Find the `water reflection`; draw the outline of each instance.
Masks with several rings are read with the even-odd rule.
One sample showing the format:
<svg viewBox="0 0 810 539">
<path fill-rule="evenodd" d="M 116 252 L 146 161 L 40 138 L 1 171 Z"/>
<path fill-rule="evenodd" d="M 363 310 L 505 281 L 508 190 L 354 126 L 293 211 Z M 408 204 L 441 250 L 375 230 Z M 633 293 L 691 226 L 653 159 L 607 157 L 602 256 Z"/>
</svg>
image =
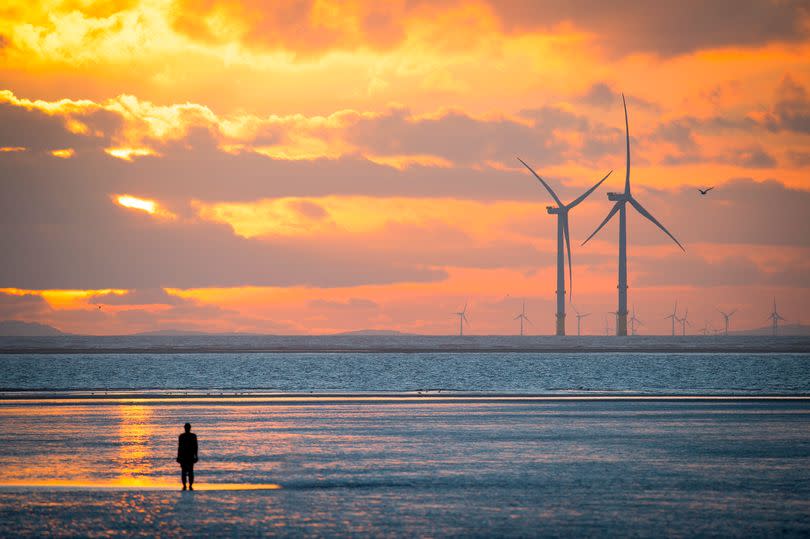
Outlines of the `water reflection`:
<svg viewBox="0 0 810 539">
<path fill-rule="evenodd" d="M 150 406 L 118 406 L 117 411 L 120 423 L 118 431 L 119 441 L 116 468 L 119 472 L 118 483 L 122 485 L 147 485 L 150 481 L 148 476 L 153 473 L 152 461 L 153 457 L 151 443 L 155 430 L 152 420 L 154 408 Z"/>
</svg>

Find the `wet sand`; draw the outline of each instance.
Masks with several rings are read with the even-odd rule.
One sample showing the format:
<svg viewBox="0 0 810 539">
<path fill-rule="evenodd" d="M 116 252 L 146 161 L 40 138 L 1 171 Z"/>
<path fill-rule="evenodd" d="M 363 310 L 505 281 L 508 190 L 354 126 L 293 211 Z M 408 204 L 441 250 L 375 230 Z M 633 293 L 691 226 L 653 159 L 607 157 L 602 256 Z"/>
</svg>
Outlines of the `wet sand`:
<svg viewBox="0 0 810 539">
<path fill-rule="evenodd" d="M 38 400 L 0 402 L 0 536 L 31 535 L 89 536 L 122 533 L 147 536 L 254 535 L 497 536 L 690 535 L 805 535 L 810 533 L 810 404 L 807 400 L 644 398 L 586 399 L 572 395 L 570 399 L 357 401 L 336 396 L 317 402 L 207 400 L 166 402 L 148 397 L 139 402 L 71 401 L 56 405 Z M 177 435 L 188 420 L 200 438 L 201 453 L 197 471 L 199 492 L 180 492 L 177 465 L 173 460 Z"/>
</svg>

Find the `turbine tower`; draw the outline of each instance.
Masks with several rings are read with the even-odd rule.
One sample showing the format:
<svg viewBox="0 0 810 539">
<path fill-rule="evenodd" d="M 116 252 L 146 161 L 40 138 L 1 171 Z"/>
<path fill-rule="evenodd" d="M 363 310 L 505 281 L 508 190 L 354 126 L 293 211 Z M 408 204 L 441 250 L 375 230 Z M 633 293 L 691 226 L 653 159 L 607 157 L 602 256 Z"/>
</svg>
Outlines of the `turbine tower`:
<svg viewBox="0 0 810 539">
<path fill-rule="evenodd" d="M 626 178 L 624 192 L 620 193 L 608 193 L 608 199 L 616 203 L 603 221 L 591 235 L 584 241 L 583 245 L 599 232 L 615 214 L 619 212 L 619 249 L 618 272 L 618 301 L 616 334 L 620 336 L 627 336 L 627 240 L 626 209 L 627 202 L 639 213 L 654 224 L 670 237 L 681 249 L 685 250 L 675 237 L 636 200 L 631 193 L 630 178 L 630 155 L 629 124 L 625 99 L 622 93 L 626 128 Z"/>
<path fill-rule="evenodd" d="M 524 336 L 524 321 L 531 323 L 526 314 L 525 309 L 525 302 L 524 300 L 521 313 L 516 316 L 513 320 L 520 320 L 520 336 Z"/>
<path fill-rule="evenodd" d="M 469 325 L 469 322 L 466 316 L 467 306 L 466 302 L 463 311 L 452 313 L 459 317 L 459 336 L 463 336 L 463 324 L 466 323 Z"/>
<path fill-rule="evenodd" d="M 728 335 L 729 319 L 730 321 L 731 316 L 736 313 L 737 309 L 735 309 L 728 313 L 722 311 L 718 311 L 724 318 L 724 335 Z"/>
<path fill-rule="evenodd" d="M 674 338 L 675 334 L 675 325 L 677 318 L 677 301 L 676 301 L 674 306 L 673 311 L 670 315 L 665 316 L 664 319 L 671 319 L 672 327 L 672 333 L 671 333 Z"/>
<path fill-rule="evenodd" d="M 605 318 L 605 335 L 607 336 L 611 335 L 610 334 L 611 329 L 609 323 L 608 318 L 605 314 L 604 320 Z"/>
<path fill-rule="evenodd" d="M 682 335 L 683 336 L 685 336 L 685 330 L 687 323 L 690 327 L 692 325 L 691 324 L 688 320 L 688 307 L 685 311 L 684 318 L 680 318 L 676 319 L 681 323 Z"/>
<path fill-rule="evenodd" d="M 773 306 L 773 310 L 771 314 L 767 317 L 772 320 L 772 326 L 773 336 L 776 336 L 778 333 L 778 320 L 785 320 L 777 311 L 775 298 L 774 297 Z"/>
<path fill-rule="evenodd" d="M 572 307 L 573 307 L 576 314 L 577 320 L 577 336 L 581 336 L 581 319 L 586 317 L 590 315 L 590 313 L 586 313 L 582 314 L 577 310 L 575 306 L 574 307 L 572 303 Z"/>
<path fill-rule="evenodd" d="M 630 321 L 631 325 L 631 335 L 635 336 L 636 334 L 636 323 L 640 324 L 638 325 L 643 325 L 642 321 L 636 317 L 635 312 L 635 308 L 633 305 L 632 316 L 629 321 Z"/>
<path fill-rule="evenodd" d="M 519 161 L 534 175 L 550 194 L 557 206 L 547 206 L 547 213 L 557 216 L 557 287 L 556 291 L 557 299 L 556 328 L 556 335 L 565 336 L 565 272 L 564 247 L 567 247 L 569 278 L 569 283 L 572 291 L 572 278 L 571 255 L 568 212 L 584 200 L 610 176 L 611 171 L 597 183 L 573 201 L 565 205 L 547 183 L 526 163 L 518 157 Z"/>
</svg>

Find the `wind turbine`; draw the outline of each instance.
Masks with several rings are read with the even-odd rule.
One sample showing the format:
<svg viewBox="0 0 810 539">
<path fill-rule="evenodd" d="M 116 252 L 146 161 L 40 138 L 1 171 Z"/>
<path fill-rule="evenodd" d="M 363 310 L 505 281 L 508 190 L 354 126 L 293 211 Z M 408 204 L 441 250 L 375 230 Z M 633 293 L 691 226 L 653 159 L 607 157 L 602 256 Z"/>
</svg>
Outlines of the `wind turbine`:
<svg viewBox="0 0 810 539">
<path fill-rule="evenodd" d="M 524 336 L 524 321 L 531 323 L 526 315 L 525 310 L 525 302 L 524 300 L 521 313 L 516 316 L 513 320 L 520 320 L 520 336 Z"/>
<path fill-rule="evenodd" d="M 630 178 L 630 155 L 629 124 L 625 99 L 622 93 L 626 128 L 626 178 L 624 192 L 620 193 L 608 193 L 608 199 L 616 203 L 603 221 L 591 235 L 584 241 L 583 245 L 599 232 L 615 214 L 619 212 L 619 250 L 618 273 L 618 301 L 616 335 L 627 336 L 627 239 L 626 208 L 627 202 L 639 213 L 654 224 L 670 237 L 681 249 L 685 250 L 675 237 L 636 200 L 631 193 Z"/>
<path fill-rule="evenodd" d="M 572 291 L 572 278 L 571 255 L 568 212 L 584 200 L 610 176 L 612 170 L 593 186 L 567 205 L 563 203 L 547 183 L 526 163 L 518 157 L 519 161 L 534 175 L 550 194 L 557 206 L 547 206 L 547 213 L 557 216 L 557 287 L 556 291 L 557 299 L 556 328 L 556 335 L 565 336 L 565 274 L 564 247 L 567 247 L 569 275 L 569 283 Z"/>
<path fill-rule="evenodd" d="M 463 336 L 463 324 L 466 322 L 469 326 L 469 322 L 466 316 L 467 306 L 466 302 L 464 308 L 461 312 L 452 313 L 459 317 L 459 336 Z"/>
<path fill-rule="evenodd" d="M 767 317 L 772 320 L 773 336 L 776 336 L 778 333 L 778 320 L 785 320 L 777 311 L 775 298 L 774 297 L 773 306 L 773 310 L 771 314 Z"/>
<path fill-rule="evenodd" d="M 574 307 L 572 303 L 572 307 L 574 308 L 576 314 L 577 320 L 577 336 L 581 336 L 581 319 L 590 315 L 590 313 L 586 313 L 582 314 L 577 310 L 575 306 Z"/>
<path fill-rule="evenodd" d="M 708 336 L 709 333 L 711 328 L 710 329 L 710 325 L 708 321 L 705 321 L 704 327 L 703 327 L 701 331 L 704 336 Z"/>
<path fill-rule="evenodd" d="M 633 305 L 632 316 L 630 319 L 631 325 L 631 335 L 635 336 L 636 334 L 636 323 L 643 325 L 643 322 L 635 316 L 635 308 Z"/>
<path fill-rule="evenodd" d="M 605 318 L 605 335 L 608 336 L 610 335 L 610 331 L 611 331 L 609 324 L 608 318 L 605 314 L 604 320 Z"/>
<path fill-rule="evenodd" d="M 691 324 L 688 320 L 688 307 L 685 311 L 684 318 L 680 318 L 676 319 L 681 323 L 682 332 L 682 336 L 685 336 L 685 330 L 687 323 L 690 327 L 692 325 Z"/>
<path fill-rule="evenodd" d="M 673 311 L 670 315 L 665 316 L 664 319 L 671 319 L 672 325 L 672 335 L 674 338 L 675 334 L 675 325 L 677 317 L 677 301 L 676 301 L 674 306 Z"/>
<path fill-rule="evenodd" d="M 728 335 L 729 319 L 730 321 L 731 316 L 736 313 L 737 309 L 735 309 L 728 313 L 722 311 L 718 311 L 724 318 L 724 324 L 725 328 L 724 331 L 724 335 Z"/>
</svg>

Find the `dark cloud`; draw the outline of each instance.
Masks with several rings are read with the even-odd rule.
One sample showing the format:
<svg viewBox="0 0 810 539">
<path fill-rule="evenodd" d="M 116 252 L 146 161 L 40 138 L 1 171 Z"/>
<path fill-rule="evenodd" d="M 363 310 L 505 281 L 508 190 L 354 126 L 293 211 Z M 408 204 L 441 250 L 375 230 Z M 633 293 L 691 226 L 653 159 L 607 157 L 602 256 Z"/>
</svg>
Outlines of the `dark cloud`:
<svg viewBox="0 0 810 539">
<path fill-rule="evenodd" d="M 806 288 L 810 287 L 810 275 L 807 271 L 801 272 L 769 271 L 762 268 L 747 256 L 730 256 L 715 260 L 709 260 L 697 255 L 693 254 L 687 257 L 675 255 L 660 257 L 637 257 L 635 265 L 635 275 L 634 284 L 638 286 L 677 286 L 714 287 L 774 285 Z"/>
<path fill-rule="evenodd" d="M 789 150 L 786 154 L 788 159 L 794 166 L 801 167 L 806 167 L 810 166 L 810 152 L 802 151 Z"/>
<path fill-rule="evenodd" d="M 760 147 L 752 147 L 735 150 L 729 159 L 729 162 L 747 168 L 771 168 L 777 165 L 776 159 Z"/>
<path fill-rule="evenodd" d="M 810 192 L 786 187 L 777 181 L 756 182 L 751 179 L 736 179 L 724 183 L 707 177 L 704 184 L 717 187 L 703 198 L 694 187 L 685 187 L 677 191 L 634 188 L 635 197 L 655 216 L 689 249 L 691 243 L 743 244 L 810 247 L 810 220 L 807 213 L 810 208 Z M 630 209 L 628 230 L 633 244 L 671 244 L 676 251 L 677 246 L 653 225 Z M 604 239 L 615 242 L 615 225 L 608 225 L 599 235 Z M 594 221 L 594 228 L 603 217 L 599 216 Z M 605 214 L 609 207 L 605 204 Z"/>
<path fill-rule="evenodd" d="M 607 109 L 615 107 L 621 103 L 622 93 L 611 88 L 606 82 L 596 82 L 584 93 L 575 97 L 575 101 L 581 103 L 601 108 Z M 654 111 L 661 110 L 659 106 L 643 98 L 627 95 L 626 100 L 628 107 L 639 107 Z"/>
<path fill-rule="evenodd" d="M 788 75 L 784 77 L 777 90 L 777 97 L 775 105 L 765 120 L 766 127 L 773 131 L 786 130 L 804 134 L 810 134 L 810 98 L 805 88 Z"/>
<path fill-rule="evenodd" d="M 492 161 L 513 164 L 515 155 L 529 155 L 548 163 L 560 163 L 567 148 L 567 143 L 555 136 L 554 129 L 571 126 L 578 119 L 575 115 L 559 110 L 544 109 L 536 111 L 525 111 L 520 114 L 536 120 L 534 127 L 506 119 L 479 120 L 460 112 L 449 112 L 439 117 L 413 119 L 406 109 L 393 109 L 384 115 L 372 118 L 360 118 L 345 131 L 348 140 L 369 152 L 379 155 L 430 155 L 440 157 L 461 165 L 469 165 Z"/>
<path fill-rule="evenodd" d="M 50 312 L 51 309 L 48 303 L 40 295 L 27 294 L 21 295 L 9 294 L 0 292 L 0 320 L 11 319 L 38 319 Z"/>
<path fill-rule="evenodd" d="M 540 30 L 550 30 L 567 21 L 575 27 L 595 34 L 597 43 L 610 53 L 619 54 L 646 52 L 667 56 L 689 53 L 701 49 L 738 45 L 743 46 L 755 46 L 773 42 L 797 42 L 807 37 L 808 3 L 803 0 L 786 1 L 756 0 L 741 2 L 735 0 L 663 2 L 638 2 L 634 0 L 624 0 L 609 3 L 596 0 L 574 0 L 563 2 L 552 0 L 500 0 L 491 4 L 507 28 L 517 32 Z"/>
<path fill-rule="evenodd" d="M 81 113 L 73 113 L 66 116 L 50 115 L 34 109 L 30 110 L 7 103 L 0 103 L 0 147 L 24 147 L 34 151 L 49 151 L 57 149 L 70 148 L 80 151 L 87 149 L 101 149 L 109 144 L 109 138 L 121 125 L 121 118 L 114 113 L 101 110 L 88 111 Z M 65 126 L 66 120 L 72 120 L 86 127 L 87 134 L 78 134 L 68 131 Z"/>
</svg>

